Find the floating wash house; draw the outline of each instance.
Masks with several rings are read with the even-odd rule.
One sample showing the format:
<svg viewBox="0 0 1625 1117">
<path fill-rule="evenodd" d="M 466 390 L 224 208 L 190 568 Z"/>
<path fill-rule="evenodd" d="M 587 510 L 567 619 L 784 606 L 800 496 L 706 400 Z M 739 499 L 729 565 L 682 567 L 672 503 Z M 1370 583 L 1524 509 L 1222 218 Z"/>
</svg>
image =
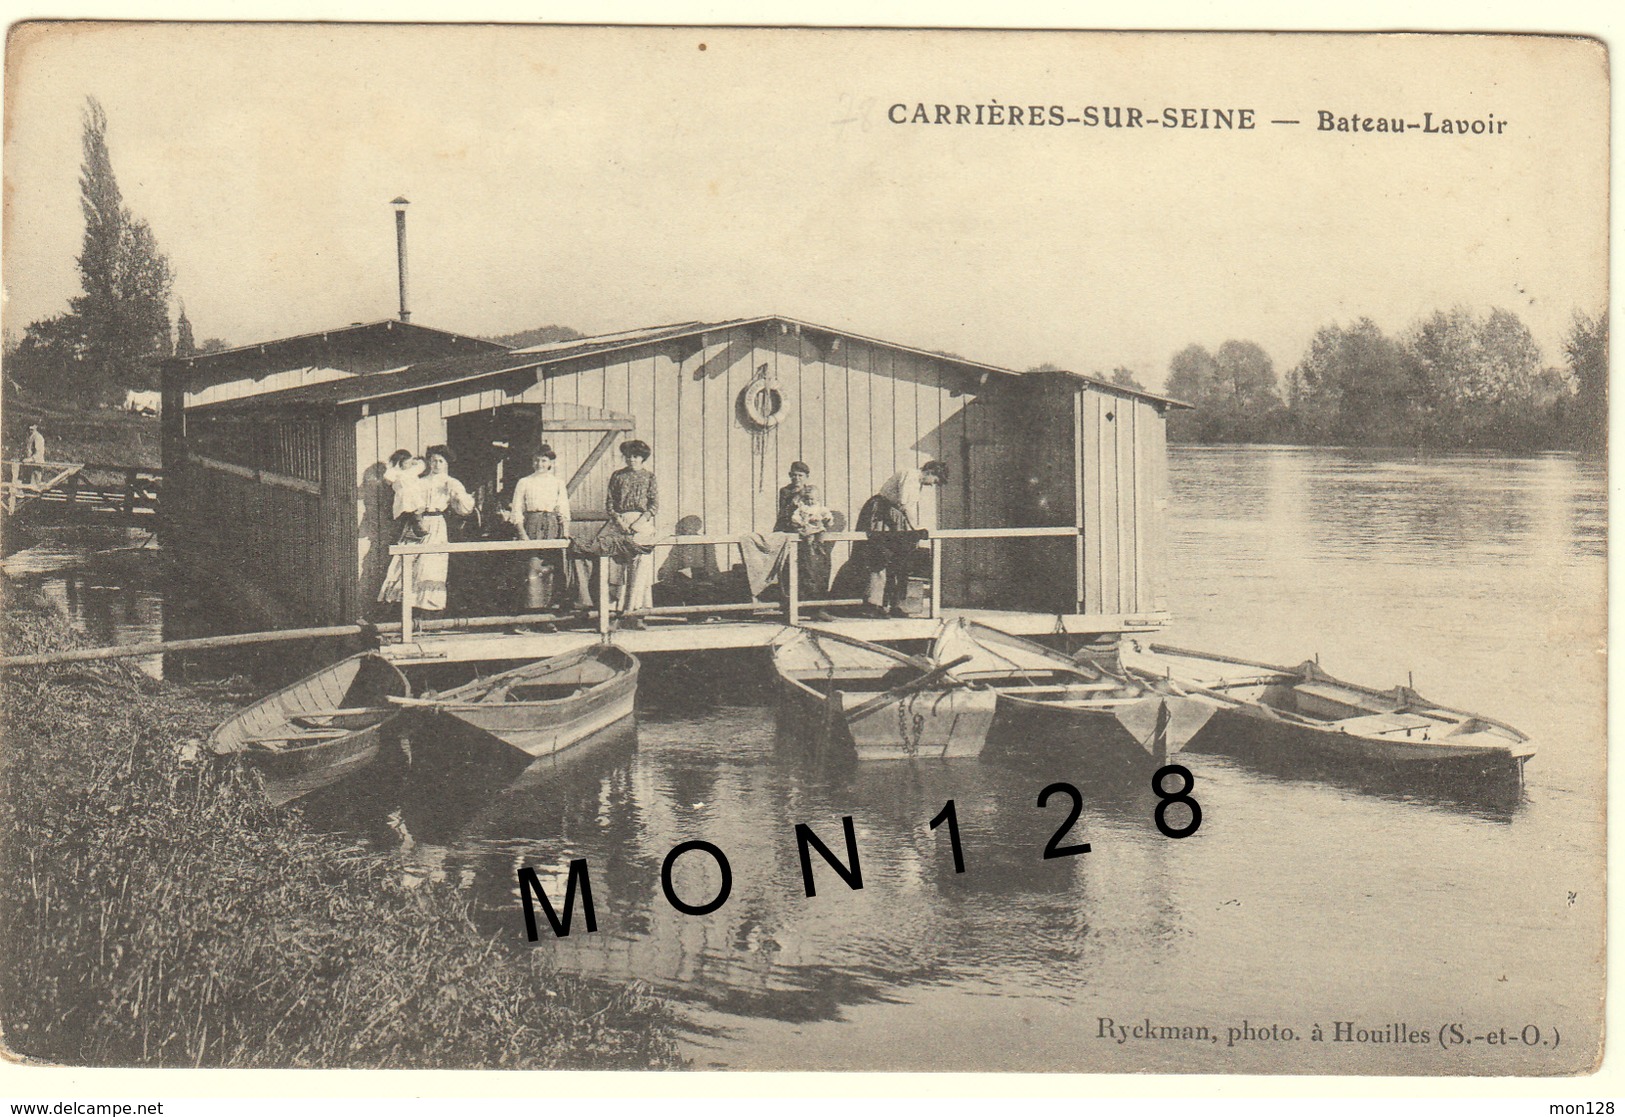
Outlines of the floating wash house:
<svg viewBox="0 0 1625 1117">
<path fill-rule="evenodd" d="M 895 471 L 934 459 L 948 463 L 951 481 L 938 490 L 921 617 L 839 622 L 872 640 L 925 637 L 939 615 L 967 612 L 1013 632 L 1103 634 L 1156 625 L 1164 618 L 1165 413 L 1178 401 L 1066 372 L 1024 373 L 773 314 L 722 322 L 687 322 L 516 349 L 403 321 L 381 321 L 166 362 L 163 383 L 164 508 L 174 551 L 255 623 L 282 626 L 341 624 L 372 616 L 394 536 L 383 469 L 390 452 L 446 443 L 458 458 L 452 472 L 480 499 L 486 534 L 538 442 L 550 442 L 569 485 L 579 533 L 596 530 L 619 441 L 635 437 L 651 444 L 660 497 L 660 579 L 666 586 L 726 576 L 740 562 L 739 536 L 770 530 L 790 462 L 805 461 L 841 529 Z M 752 614 L 744 603 L 721 624 L 665 624 L 612 637 L 642 651 L 759 645 L 800 615 L 794 601 Z M 545 634 L 415 633 L 408 614 L 401 658 L 485 659 L 547 654 L 608 632 Z M 485 553 L 453 556 L 453 612 L 481 611 L 477 589 L 509 578 L 522 556 Z M 837 569 L 854 538 L 836 533 Z M 493 591 L 484 611 L 511 611 Z"/>
</svg>

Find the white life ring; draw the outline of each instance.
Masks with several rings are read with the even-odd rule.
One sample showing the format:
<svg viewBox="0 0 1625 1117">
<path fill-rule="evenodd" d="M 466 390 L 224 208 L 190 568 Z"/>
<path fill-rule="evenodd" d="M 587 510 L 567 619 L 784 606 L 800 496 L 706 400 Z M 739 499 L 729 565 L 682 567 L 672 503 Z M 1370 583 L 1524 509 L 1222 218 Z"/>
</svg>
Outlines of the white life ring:
<svg viewBox="0 0 1625 1117">
<path fill-rule="evenodd" d="M 777 379 L 768 375 L 768 366 L 763 364 L 741 394 L 741 406 L 751 423 L 760 429 L 769 429 L 781 423 L 787 415 L 788 407 Z"/>
</svg>

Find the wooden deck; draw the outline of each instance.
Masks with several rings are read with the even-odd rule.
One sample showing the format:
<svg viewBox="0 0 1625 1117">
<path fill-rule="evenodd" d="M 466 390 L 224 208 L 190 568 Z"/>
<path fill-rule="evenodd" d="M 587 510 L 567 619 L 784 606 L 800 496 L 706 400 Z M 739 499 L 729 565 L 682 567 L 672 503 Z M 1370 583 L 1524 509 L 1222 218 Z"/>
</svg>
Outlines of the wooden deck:
<svg viewBox="0 0 1625 1117">
<path fill-rule="evenodd" d="M 652 619 L 647 630 L 613 631 L 606 638 L 594 629 L 549 633 L 461 632 L 443 635 L 419 633 L 411 643 L 385 644 L 379 652 L 398 664 L 421 664 L 542 659 L 605 639 L 637 655 L 768 646 L 787 627 L 780 621 L 767 620 L 665 623 Z M 1150 631 L 1169 623 L 1167 613 L 1096 615 L 1067 615 L 947 608 L 936 618 L 843 619 L 806 625 L 874 642 L 888 642 L 931 639 L 946 619 L 964 617 L 1015 635 L 1034 636 L 1064 634 L 1081 636 Z"/>
</svg>

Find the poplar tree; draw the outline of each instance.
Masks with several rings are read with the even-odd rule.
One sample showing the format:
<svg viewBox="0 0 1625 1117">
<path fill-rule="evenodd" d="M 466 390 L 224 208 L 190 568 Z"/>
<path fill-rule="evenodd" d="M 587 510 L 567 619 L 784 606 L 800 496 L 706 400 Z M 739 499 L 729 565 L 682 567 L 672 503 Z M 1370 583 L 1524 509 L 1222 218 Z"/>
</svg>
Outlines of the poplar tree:
<svg viewBox="0 0 1625 1117">
<path fill-rule="evenodd" d="M 180 357 L 186 357 L 194 355 L 199 351 L 195 342 L 192 324 L 186 314 L 184 302 L 181 302 L 176 325 L 176 342 L 173 356 Z"/>
<path fill-rule="evenodd" d="M 150 388 L 156 384 L 156 361 L 168 354 L 170 325 L 168 313 L 171 277 L 167 259 L 159 249 L 149 225 L 125 208 L 107 148 L 107 118 L 100 103 L 91 96 L 82 115 L 81 207 L 86 225 L 78 263 L 83 293 L 70 300 L 69 316 L 82 343 L 81 358 L 89 392 L 105 400 L 120 397 L 124 388 Z"/>
</svg>

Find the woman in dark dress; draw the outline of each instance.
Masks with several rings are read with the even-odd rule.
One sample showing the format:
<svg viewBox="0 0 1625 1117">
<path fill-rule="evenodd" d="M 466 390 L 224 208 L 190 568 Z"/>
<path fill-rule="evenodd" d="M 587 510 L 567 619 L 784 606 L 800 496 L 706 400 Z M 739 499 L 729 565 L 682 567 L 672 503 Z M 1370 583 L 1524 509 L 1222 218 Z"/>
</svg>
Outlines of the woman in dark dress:
<svg viewBox="0 0 1625 1117">
<path fill-rule="evenodd" d="M 655 566 L 652 552 L 658 501 L 656 479 L 646 464 L 653 451 L 643 440 L 630 440 L 621 444 L 620 450 L 625 466 L 610 476 L 606 503 L 610 519 L 605 534 L 605 552 L 622 565 L 621 610 L 624 628 L 639 629 L 646 627 L 642 616 L 653 606 L 652 589 Z"/>
</svg>

